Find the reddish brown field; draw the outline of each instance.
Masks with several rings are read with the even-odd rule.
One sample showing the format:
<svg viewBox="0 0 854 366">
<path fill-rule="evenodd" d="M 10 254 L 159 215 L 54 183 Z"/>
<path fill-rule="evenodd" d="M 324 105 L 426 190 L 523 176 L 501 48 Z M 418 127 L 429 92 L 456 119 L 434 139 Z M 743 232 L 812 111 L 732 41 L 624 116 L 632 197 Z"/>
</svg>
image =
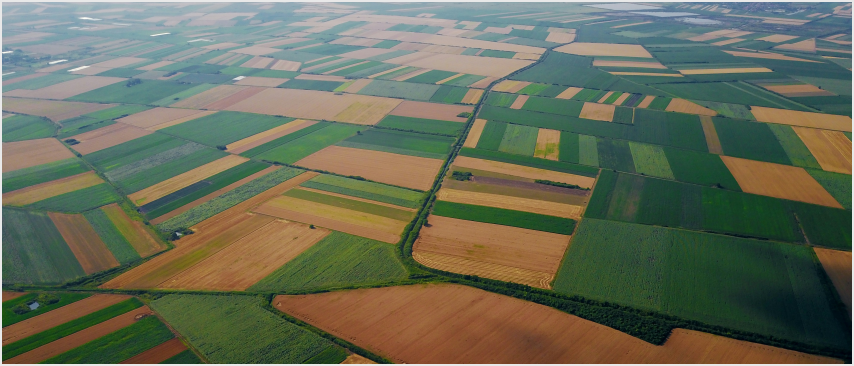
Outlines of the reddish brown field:
<svg viewBox="0 0 854 366">
<path fill-rule="evenodd" d="M 2 172 L 8 172 L 70 158 L 76 156 L 60 142 L 53 138 L 38 139 L 15 142 L 2 143 L 3 163 Z"/>
<path fill-rule="evenodd" d="M 174 338 L 139 354 L 121 362 L 121 364 L 158 364 L 186 350 L 188 348 L 178 338 Z"/>
<path fill-rule="evenodd" d="M 460 285 L 438 284 L 403 286 L 330 292 L 320 294 L 276 297 L 272 304 L 278 309 L 397 363 L 707 363 L 829 363 L 837 360 L 685 330 L 675 330 L 664 346 L 655 346 L 608 327 L 541 305 Z"/>
<path fill-rule="evenodd" d="M 38 363 L 78 347 L 133 324 L 137 315 L 142 314 L 149 314 L 153 313 L 146 305 L 136 309 L 62 338 L 20 355 L 3 361 L 4 363 L 15 364 L 31 364 Z M 104 295 L 94 295 L 97 296 L 106 296 Z"/>
<path fill-rule="evenodd" d="M 116 123 L 111 125 L 77 135 L 73 137 L 80 142 L 71 148 L 84 155 L 98 151 L 153 133 L 154 132 L 121 123 Z"/>
<path fill-rule="evenodd" d="M 744 192 L 797 201 L 838 208 L 844 208 L 813 178 L 803 168 L 724 156 L 721 158 Z"/>
<path fill-rule="evenodd" d="M 404 101 L 388 114 L 392 115 L 439 120 L 462 122 L 466 122 L 468 118 L 458 117 L 456 116 L 463 112 L 472 112 L 473 108 L 468 106 L 410 101 Z"/>
<path fill-rule="evenodd" d="M 87 76 L 63 82 L 46 87 L 34 90 L 19 89 L 4 93 L 3 96 L 8 96 L 43 99 L 64 99 L 93 90 L 109 85 L 124 81 L 124 78 L 96 76 Z"/>
<path fill-rule="evenodd" d="M 166 249 L 166 246 L 154 238 L 142 222 L 133 220 L 116 204 L 111 204 L 101 208 L 110 220 L 138 253 L 142 257 L 147 257 Z"/>
<path fill-rule="evenodd" d="M 2 344 L 6 345 L 17 341 L 94 312 L 128 299 L 131 296 L 121 295 L 97 294 L 45 313 L 14 324 L 3 328 L 2 335 Z"/>
<path fill-rule="evenodd" d="M 68 214 L 49 212 L 49 216 L 70 248 L 86 274 L 90 274 L 102 271 L 110 268 L 117 267 L 119 263 L 89 223 L 82 214 Z"/>
<path fill-rule="evenodd" d="M 813 247 L 814 250 L 825 271 L 836 289 L 842 302 L 846 305 L 850 318 L 852 310 L 852 253 L 850 252 Z"/>
<path fill-rule="evenodd" d="M 275 220 L 232 243 L 227 247 L 194 266 L 162 283 L 159 287 L 176 289 L 205 290 L 242 291 L 259 281 L 300 254 L 330 233 L 328 230 L 319 228 L 311 229 L 306 224 Z"/>
<path fill-rule="evenodd" d="M 205 106 L 206 109 L 219 110 L 227 108 L 234 104 L 249 98 L 267 89 L 263 87 L 251 86 L 244 89 L 208 105 Z"/>
<path fill-rule="evenodd" d="M 330 146 L 295 163 L 295 165 L 334 172 L 338 174 L 360 176 L 379 182 L 423 190 L 429 189 L 443 163 L 442 160 L 395 154 L 384 152 L 335 146 Z"/>
<path fill-rule="evenodd" d="M 221 85 L 216 87 L 215 87 L 172 104 L 171 107 L 178 108 L 202 109 L 209 105 L 248 88 L 245 86 Z"/>
<path fill-rule="evenodd" d="M 28 294 L 25 292 L 24 292 L 2 291 L 2 302 L 8 301 L 25 295 Z"/>
</svg>

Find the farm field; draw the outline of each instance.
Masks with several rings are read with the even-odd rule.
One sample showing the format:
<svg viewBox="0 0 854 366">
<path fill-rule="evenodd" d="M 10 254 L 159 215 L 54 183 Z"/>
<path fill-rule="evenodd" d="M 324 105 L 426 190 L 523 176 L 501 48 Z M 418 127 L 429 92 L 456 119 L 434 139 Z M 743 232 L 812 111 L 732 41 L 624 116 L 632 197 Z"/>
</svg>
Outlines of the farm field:
<svg viewBox="0 0 854 366">
<path fill-rule="evenodd" d="M 724 3 L 211 3 L 3 3 L 2 107 L 4 363 L 851 363 L 852 139 L 851 4 L 826 2 Z"/>
</svg>

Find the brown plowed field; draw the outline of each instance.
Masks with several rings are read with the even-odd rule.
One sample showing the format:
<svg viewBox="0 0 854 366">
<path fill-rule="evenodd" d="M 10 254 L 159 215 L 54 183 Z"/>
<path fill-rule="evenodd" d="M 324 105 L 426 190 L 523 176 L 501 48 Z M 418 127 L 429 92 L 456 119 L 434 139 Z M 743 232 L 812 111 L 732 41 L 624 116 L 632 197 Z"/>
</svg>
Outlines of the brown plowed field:
<svg viewBox="0 0 854 366">
<path fill-rule="evenodd" d="M 131 115 L 115 121 L 146 129 L 174 121 L 197 115 L 199 116 L 193 118 L 198 118 L 204 115 L 213 113 L 189 109 L 169 108 L 158 107 Z"/>
<path fill-rule="evenodd" d="M 11 98 L 3 98 L 2 102 L 4 111 L 27 114 L 46 117 L 55 122 L 79 116 L 85 114 L 109 108 L 115 106 L 115 104 L 103 104 L 76 102 L 55 101 L 31 99 Z"/>
<path fill-rule="evenodd" d="M 330 233 L 328 230 L 320 228 L 311 229 L 305 224 L 276 220 L 234 242 L 227 247 L 194 266 L 162 283 L 159 287 L 177 289 L 243 291 L 293 259 Z"/>
<path fill-rule="evenodd" d="M 361 212 L 289 197 L 277 197 L 252 210 L 256 213 L 319 226 L 390 243 L 395 243 L 400 239 L 400 235 L 407 224 L 406 222 Z"/>
<path fill-rule="evenodd" d="M 703 107 L 697 104 L 684 99 L 675 98 L 671 100 L 666 109 L 666 111 L 693 114 L 707 116 L 716 116 L 717 112 L 713 110 Z"/>
<path fill-rule="evenodd" d="M 355 81 L 343 91 L 347 93 L 357 93 L 363 88 L 372 82 L 374 80 L 368 79 L 359 79 Z"/>
<path fill-rule="evenodd" d="M 345 360 L 340 363 L 343 364 L 376 364 L 376 362 L 371 361 L 371 360 L 357 354 L 350 354 Z"/>
<path fill-rule="evenodd" d="M 573 184 L 577 185 L 583 188 L 591 188 L 596 178 L 587 177 L 535 168 L 494 161 L 473 158 L 462 156 L 458 156 L 454 161 L 453 165 L 466 168 L 481 170 L 531 179 L 543 179 L 557 182 Z"/>
<path fill-rule="evenodd" d="M 850 116 L 835 115 L 779 109 L 763 107 L 751 106 L 751 112 L 757 121 L 797 126 L 848 132 L 852 132 L 852 120 Z"/>
<path fill-rule="evenodd" d="M 173 61 L 160 61 L 155 63 L 137 68 L 135 69 L 140 70 L 149 71 L 166 66 L 170 65 L 174 63 Z"/>
<path fill-rule="evenodd" d="M 647 95 L 649 96 L 645 96 L 643 100 L 638 104 L 637 108 L 647 108 L 655 98 L 655 96 L 651 96 Z"/>
<path fill-rule="evenodd" d="M 148 314 L 153 313 L 146 305 L 136 309 L 62 338 L 25 353 L 4 361 L 4 363 L 15 364 L 29 364 L 38 363 L 61 354 L 131 325 L 135 322 L 135 316 L 139 314 Z"/>
<path fill-rule="evenodd" d="M 457 105 L 410 101 L 404 101 L 388 114 L 392 115 L 448 121 L 459 122 L 466 122 L 468 118 L 458 117 L 456 116 L 463 112 L 467 112 L 471 113 L 474 107 Z"/>
<path fill-rule="evenodd" d="M 45 199 L 100 184 L 104 182 L 98 175 L 91 171 L 84 173 L 24 188 L 14 191 L 2 194 L 3 201 L 3 205 L 21 206 L 37 202 Z"/>
<path fill-rule="evenodd" d="M 513 227 L 463 220 L 432 215 L 429 219 L 430 226 L 422 228 L 418 239 L 412 248 L 414 252 L 427 252 L 457 257 L 471 261 L 494 264 L 555 275 L 570 240 L 570 236 Z M 541 284 L 537 287 L 545 287 Z"/>
<path fill-rule="evenodd" d="M 400 62 L 401 57 L 384 61 L 388 63 L 401 64 L 409 66 L 454 72 L 501 78 L 515 71 L 525 67 L 533 63 L 533 61 L 526 60 L 471 56 L 454 54 L 440 54 L 424 52 L 416 52 L 419 53 L 424 53 L 429 56 Z M 455 39 L 468 41 L 468 39 L 460 38 Z M 435 37 L 445 37 L 443 36 L 432 36 Z"/>
<path fill-rule="evenodd" d="M 553 51 L 584 56 L 607 56 L 628 57 L 653 58 L 641 45 L 619 44 L 599 43 L 591 43 L 577 42 L 555 48 Z"/>
<path fill-rule="evenodd" d="M 612 103 L 610 104 L 616 105 L 618 106 L 623 104 L 631 95 L 630 93 L 623 93 Z"/>
<path fill-rule="evenodd" d="M 583 88 L 573 87 L 569 87 L 554 98 L 561 99 L 570 99 L 582 90 L 583 90 Z"/>
<path fill-rule="evenodd" d="M 558 160 L 559 154 L 560 131 L 557 130 L 545 129 L 540 128 L 538 134 L 537 143 L 535 149 L 534 157 L 544 158 L 551 160 Z"/>
<path fill-rule="evenodd" d="M 609 91 L 604 95 L 603 95 L 600 99 L 595 102 L 601 104 L 602 104 L 615 92 L 611 91 Z"/>
<path fill-rule="evenodd" d="M 89 223 L 82 214 L 68 214 L 49 212 L 49 216 L 68 245 L 85 272 L 88 274 L 99 272 L 107 269 L 119 266 L 119 263 Z"/>
<path fill-rule="evenodd" d="M 111 125 L 77 135 L 73 137 L 80 142 L 71 148 L 84 155 L 98 151 L 153 133 L 154 132 L 121 123 L 116 123 Z"/>
<path fill-rule="evenodd" d="M 23 296 L 27 294 L 26 292 L 25 292 L 2 291 L 2 302 L 4 302 Z"/>
<path fill-rule="evenodd" d="M 121 362 L 121 364 L 158 364 L 188 349 L 177 337 L 172 339 Z"/>
<path fill-rule="evenodd" d="M 585 102 L 580 113 L 579 117 L 582 118 L 601 121 L 612 122 L 615 111 L 615 106 L 611 105 L 593 103 L 589 102 Z"/>
<path fill-rule="evenodd" d="M 841 300 L 846 306 L 849 313 L 849 318 L 851 317 L 852 309 L 852 252 L 835 250 L 813 247 L 814 250 L 825 271 L 833 284 Z"/>
<path fill-rule="evenodd" d="M 333 120 L 365 125 L 374 125 L 384 118 L 387 114 L 399 104 L 399 102 L 379 99 L 354 102 L 342 111 L 334 116 Z"/>
<path fill-rule="evenodd" d="M 3 162 L 2 172 L 8 172 L 70 158 L 76 156 L 60 142 L 53 138 L 45 138 L 43 139 L 38 139 L 14 142 L 6 142 L 2 143 Z"/>
<path fill-rule="evenodd" d="M 469 89 L 463 98 L 460 103 L 465 104 L 477 104 L 484 92 L 484 90 L 480 89 Z"/>
<path fill-rule="evenodd" d="M 508 80 L 504 80 L 492 88 L 493 91 L 511 93 L 515 93 L 531 84 L 531 82 L 520 81 Z"/>
<path fill-rule="evenodd" d="M 476 119 L 473 125 L 468 134 L 465 142 L 464 143 L 464 147 L 471 148 L 475 148 L 482 134 L 484 128 L 488 120 L 482 119 Z"/>
<path fill-rule="evenodd" d="M 443 160 L 395 154 L 385 152 L 334 146 L 330 146 L 295 163 L 295 165 L 302 166 L 314 169 L 330 171 L 338 174 L 360 176 L 379 182 L 423 190 L 429 189 L 443 163 Z"/>
<path fill-rule="evenodd" d="M 514 101 L 509 108 L 512 109 L 521 109 L 530 97 L 527 95 L 518 95 Z"/>
<path fill-rule="evenodd" d="M 317 123 L 317 121 L 303 120 L 298 119 L 268 130 L 232 143 L 226 146 L 228 151 L 234 154 L 239 154 L 266 143 Z"/>
<path fill-rule="evenodd" d="M 364 289 L 295 296 L 277 296 L 272 302 L 276 308 L 357 345 L 399 363 L 699 363 L 830 363 L 838 360 L 681 329 L 675 330 L 664 346 L 655 346 L 608 327 L 541 305 L 461 285 L 435 284 Z"/>
<path fill-rule="evenodd" d="M 132 220 L 116 203 L 101 207 L 110 220 L 138 253 L 143 258 L 154 254 L 166 249 L 166 246 L 155 239 L 148 231 L 143 222 Z"/>
<path fill-rule="evenodd" d="M 248 161 L 250 159 L 237 155 L 229 155 L 198 167 L 136 192 L 127 196 L 136 206 L 141 206 L 175 192 L 190 185 Z"/>
<path fill-rule="evenodd" d="M 238 181 L 198 199 L 168 213 L 149 221 L 155 225 L 159 224 L 190 209 L 221 195 L 255 179 L 279 169 L 279 166 L 271 166 Z"/>
<path fill-rule="evenodd" d="M 793 129 L 810 151 L 817 161 L 823 170 L 841 173 L 850 175 L 852 172 L 852 142 L 841 132 L 798 127 L 793 127 Z"/>
<path fill-rule="evenodd" d="M 180 101 L 171 105 L 171 107 L 178 108 L 203 109 L 208 105 L 223 99 L 250 87 L 243 86 L 223 85 L 218 86 Z"/>
<path fill-rule="evenodd" d="M 812 85 L 808 84 L 800 84 L 798 85 L 771 85 L 763 86 L 764 88 L 782 95 L 789 97 L 818 96 L 834 96 L 835 94 Z"/>
<path fill-rule="evenodd" d="M 550 289 L 550 284 L 555 274 L 525 269 L 493 263 L 467 259 L 459 256 L 448 255 L 424 251 L 412 252 L 413 259 L 425 266 L 443 271 L 467 275 L 471 275 L 508 282 L 517 283 L 539 288 Z"/>
<path fill-rule="evenodd" d="M 507 209 L 512 210 L 536 213 L 546 215 L 568 218 L 579 220 L 584 207 L 579 206 L 524 198 L 486 193 L 448 189 L 443 187 L 437 194 L 437 199 L 446 201 Z"/>
<path fill-rule="evenodd" d="M 799 37 L 795 36 L 787 35 L 776 34 L 773 34 L 773 35 L 766 36 L 761 38 L 757 38 L 757 40 L 765 41 L 768 42 L 779 43 L 791 40 Z"/>
<path fill-rule="evenodd" d="M 710 116 L 701 116 L 700 119 L 701 125 L 703 129 L 709 152 L 715 154 L 722 155 L 723 153 L 721 144 L 713 122 Z"/>
<path fill-rule="evenodd" d="M 282 115 L 292 117 L 319 120 L 323 119 L 362 124 L 376 124 L 400 103 L 399 99 L 350 94 L 335 95 L 331 92 L 275 88 L 267 88 L 258 94 L 229 106 L 226 110 L 273 115 Z"/>
<path fill-rule="evenodd" d="M 2 344 L 6 345 L 36 334 L 110 306 L 130 298 L 130 296 L 122 295 L 100 294 L 96 294 L 37 316 L 22 321 L 3 328 L 2 335 Z"/>
<path fill-rule="evenodd" d="M 720 156 L 723 161 L 744 192 L 791 200 L 838 208 L 843 208 L 819 183 L 802 168 L 725 156 Z"/>
<path fill-rule="evenodd" d="M 289 79 L 276 78 L 268 77 L 256 77 L 248 76 L 234 83 L 234 85 L 248 86 L 271 87 L 276 87 L 280 85 L 289 80 Z"/>
<path fill-rule="evenodd" d="M 34 90 L 19 89 L 4 93 L 3 96 L 8 96 L 43 99 L 55 99 L 59 100 L 68 98 L 93 90 L 116 83 L 125 81 L 125 78 L 95 76 L 87 76 L 63 82 Z"/>
</svg>

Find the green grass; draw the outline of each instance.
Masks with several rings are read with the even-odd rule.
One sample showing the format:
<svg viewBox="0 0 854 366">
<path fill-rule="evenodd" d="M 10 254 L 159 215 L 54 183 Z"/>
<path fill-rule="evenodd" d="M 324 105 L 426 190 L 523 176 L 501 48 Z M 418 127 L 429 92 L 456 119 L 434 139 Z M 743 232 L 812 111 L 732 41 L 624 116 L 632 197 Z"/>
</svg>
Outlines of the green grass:
<svg viewBox="0 0 854 366">
<path fill-rule="evenodd" d="M 58 293 L 59 301 L 53 304 L 41 304 L 37 309 L 21 314 L 15 314 L 12 310 L 16 305 L 29 303 L 37 298 L 40 293 L 31 293 L 2 303 L 3 313 L 2 327 L 5 327 L 26 320 L 72 303 L 81 300 L 90 296 L 92 294 L 78 293 Z M 14 344 L 10 344 L 3 347 L 4 356 L 4 360 L 6 359 L 5 351 Z"/>
<path fill-rule="evenodd" d="M 431 158 L 442 159 L 450 152 L 451 146 L 455 141 L 454 137 L 437 136 L 390 130 L 370 129 L 347 139 L 339 143 L 338 146 L 343 146 L 368 149 Z"/>
<path fill-rule="evenodd" d="M 177 93 L 166 96 L 158 100 L 151 102 L 150 104 L 162 107 L 168 106 L 172 104 L 188 98 L 192 96 L 196 95 L 213 88 L 219 85 L 215 84 L 202 84 L 196 85 L 188 89 L 177 92 Z"/>
<path fill-rule="evenodd" d="M 456 78 L 444 83 L 443 85 L 447 85 L 456 86 L 466 87 L 479 81 L 485 78 L 485 76 L 467 74 Z"/>
<path fill-rule="evenodd" d="M 84 212 L 83 215 L 92 226 L 98 235 L 116 259 L 122 264 L 132 262 L 141 258 L 139 254 L 122 234 L 109 218 L 105 212 L 99 209 Z"/>
<path fill-rule="evenodd" d="M 434 215 L 454 218 L 464 220 L 494 224 L 567 235 L 571 235 L 575 227 L 575 221 L 570 219 L 519 211 L 451 202 L 443 201 L 435 201 L 432 213 Z"/>
<path fill-rule="evenodd" d="M 416 208 L 423 198 L 423 194 L 412 190 L 390 186 L 379 183 L 364 181 L 332 175 L 322 174 L 305 182 L 300 186 L 336 193 L 387 203 L 410 208 Z"/>
<path fill-rule="evenodd" d="M 173 332 L 155 316 L 148 316 L 127 327 L 59 355 L 43 361 L 43 363 L 83 363 L 94 364 L 117 363 L 128 359 L 160 344 L 174 337 Z"/>
<path fill-rule="evenodd" d="M 137 75 L 146 72 L 142 70 L 131 69 L 127 68 L 114 68 L 97 74 L 98 76 L 117 77 L 130 78 Z"/>
<path fill-rule="evenodd" d="M 303 170 L 285 167 L 282 168 L 258 178 L 208 201 L 162 223 L 157 227 L 162 231 L 167 232 L 171 232 L 181 228 L 188 228 L 233 206 L 273 187 L 304 172 Z"/>
<path fill-rule="evenodd" d="M 48 120 L 40 117 L 21 115 L 16 115 L 2 119 L 2 141 L 7 142 L 27 140 L 51 137 L 57 129 L 56 125 Z"/>
<path fill-rule="evenodd" d="M 306 364 L 335 364 L 343 362 L 349 355 L 345 349 L 337 347 L 332 348 L 328 348 L 302 363 Z"/>
<path fill-rule="evenodd" d="M 579 139 L 580 135 L 568 132 L 561 132 L 558 151 L 559 151 L 558 160 L 560 161 L 579 164 Z M 598 162 L 597 160 L 596 166 L 598 166 Z"/>
<path fill-rule="evenodd" d="M 293 189 L 284 193 L 284 196 L 291 197 L 320 204 L 332 206 L 379 216 L 401 221 L 410 221 L 415 214 L 412 212 L 385 206 L 319 193 L 305 190 Z"/>
<path fill-rule="evenodd" d="M 790 204 L 810 244 L 850 251 L 852 247 L 852 229 L 850 224 L 852 221 L 852 211 L 846 210 L 792 201 Z"/>
<path fill-rule="evenodd" d="M 730 190 L 741 191 L 740 187 L 734 177 L 718 155 L 687 150 L 677 149 L 669 147 L 664 147 L 663 149 L 671 169 L 676 180 L 683 182 L 697 184 L 705 186 L 712 186 L 719 185 L 724 188 Z"/>
<path fill-rule="evenodd" d="M 362 131 L 365 127 L 361 126 L 341 124 L 333 124 L 326 127 L 267 151 L 255 157 L 259 159 L 288 164 L 292 164 L 310 155 L 353 135 L 358 131 Z"/>
<path fill-rule="evenodd" d="M 619 107 L 619 106 L 615 108 L 615 113 L 612 122 L 616 123 L 629 124 L 633 124 L 634 111 L 632 108 L 624 107 Z"/>
<path fill-rule="evenodd" d="M 160 130 L 162 132 L 211 146 L 223 146 L 292 121 L 292 118 L 285 118 L 249 113 L 222 111 Z"/>
<path fill-rule="evenodd" d="M 357 94 L 412 100 L 423 101 L 429 101 L 433 95 L 441 86 L 435 85 L 382 80 L 375 80 L 360 90 Z"/>
<path fill-rule="evenodd" d="M 307 330 L 288 322 L 269 312 L 261 307 L 262 299 L 246 296 L 170 295 L 151 301 L 151 307 L 160 314 L 183 336 L 212 363 L 277 363 L 281 364 L 302 363 L 330 348 L 338 348 L 333 343 Z"/>
<path fill-rule="evenodd" d="M 518 94 L 529 95 L 538 95 L 547 89 L 551 87 L 551 85 L 545 84 L 532 83 L 518 91 Z"/>
<path fill-rule="evenodd" d="M 14 209 L 2 208 L 3 219 L 2 271 L 4 284 L 20 283 L 29 284 L 59 284 L 85 275 L 85 273 L 59 232 L 48 216 L 43 213 L 31 212 Z"/>
<path fill-rule="evenodd" d="M 449 104 L 460 103 L 468 92 L 469 88 L 465 88 L 447 85 L 442 85 L 430 99 L 431 102 L 447 103 Z M 413 81 L 411 79 L 407 81 Z"/>
<path fill-rule="evenodd" d="M 533 127 L 511 124 L 506 127 L 504 135 L 497 150 L 503 152 L 513 154 L 528 156 L 533 156 L 537 141 L 539 129 Z"/>
<path fill-rule="evenodd" d="M 578 163 L 580 164 L 598 167 L 600 166 L 599 159 L 597 138 L 593 136 L 583 135 L 578 135 Z M 569 132 L 562 132 L 562 135 L 567 133 Z"/>
<path fill-rule="evenodd" d="M 359 286 L 386 283 L 405 279 L 409 274 L 395 253 L 395 247 L 386 243 L 339 232 L 332 233 L 283 266 L 272 273 L 248 289 L 249 291 L 276 292 L 300 291 L 310 289 L 328 289 L 349 286 Z"/>
<path fill-rule="evenodd" d="M 751 120 L 755 120 L 755 118 L 750 111 L 747 106 L 738 104 L 701 101 L 692 101 L 717 112 L 722 116 L 736 119 Z"/>
<path fill-rule="evenodd" d="M 312 125 L 290 133 L 286 135 L 246 151 L 240 154 L 242 156 L 249 157 L 253 157 L 270 150 L 283 145 L 331 125 L 325 122 L 319 122 Z"/>
<path fill-rule="evenodd" d="M 508 126 L 508 123 L 497 121 L 487 121 L 476 146 L 479 149 L 492 150 L 494 151 L 498 149 L 502 141 Z"/>
<path fill-rule="evenodd" d="M 141 207 L 142 211 L 149 218 L 155 218 L 163 215 L 236 182 L 260 171 L 268 167 L 265 163 L 254 161 L 248 161 L 239 165 L 209 177 L 200 182 L 184 188 L 149 203 Z"/>
<path fill-rule="evenodd" d="M 713 117 L 714 124 L 725 155 L 786 165 L 793 165 L 786 152 L 775 135 L 766 123 L 740 121 L 725 118 Z"/>
<path fill-rule="evenodd" d="M 109 184 L 103 183 L 94 186 L 63 194 L 30 204 L 26 207 L 33 209 L 62 212 L 77 213 L 82 212 L 118 201 L 120 198 Z"/>
<path fill-rule="evenodd" d="M 186 350 L 160 363 L 161 364 L 200 364 L 204 363 L 198 358 L 198 356 L 190 350 Z"/>
<path fill-rule="evenodd" d="M 27 352 L 72 334 L 143 306 L 142 302 L 135 298 L 132 298 L 119 303 L 80 317 L 47 330 L 12 343 L 8 344 L 3 347 L 3 361 Z M 89 294 L 73 294 L 79 296 L 84 295 L 85 298 Z M 70 294 L 65 294 L 62 296 L 73 296 Z"/>
<path fill-rule="evenodd" d="M 344 83 L 340 82 L 330 81 L 310 80 L 292 79 L 279 86 L 283 88 L 294 89 L 311 90 L 326 91 L 333 91 Z"/>
<path fill-rule="evenodd" d="M 154 133 L 133 140 L 86 155 L 84 159 L 98 169 L 107 172 L 125 165 L 131 164 L 168 150 L 188 143 L 184 140 L 178 139 L 168 135 L 158 133 Z"/>
<path fill-rule="evenodd" d="M 821 269 L 810 248 L 802 246 L 592 219 L 587 218 L 581 222 L 554 282 L 554 288 L 557 292 L 662 312 L 687 319 L 800 342 L 846 348 L 850 346 L 850 335 L 843 329 L 848 322 L 832 311 L 832 294 L 827 292 L 820 279 Z"/>
<path fill-rule="evenodd" d="M 630 148 L 636 172 L 651 176 L 669 179 L 675 179 L 663 149 L 659 146 L 629 142 L 629 148 Z"/>
<path fill-rule="evenodd" d="M 67 99 L 73 101 L 101 102 L 102 103 L 120 103 L 149 104 L 164 98 L 191 88 L 192 86 L 188 84 L 179 84 L 175 82 L 154 80 L 143 80 L 142 83 L 128 88 L 125 83 L 121 82 L 90 91 Z"/>
<path fill-rule="evenodd" d="M 70 158 L 53 162 L 22 169 L 10 172 L 4 172 L 2 182 L 3 193 L 9 192 L 38 184 L 47 182 L 86 172 L 90 170 L 78 158 Z"/>
<path fill-rule="evenodd" d="M 229 154 L 213 148 L 204 148 L 168 161 L 153 166 L 147 169 L 142 169 L 119 179 L 111 180 L 117 185 L 126 193 L 132 193 L 151 186 L 188 171 L 219 159 Z"/>
<path fill-rule="evenodd" d="M 538 97 L 529 97 L 522 109 L 531 111 L 554 114 L 574 117 L 578 117 L 583 107 L 583 102 L 571 100 L 558 99 Z"/>
<path fill-rule="evenodd" d="M 747 105 L 751 105 L 787 109 L 804 110 L 791 101 L 771 93 L 748 86 L 744 83 L 734 82 L 709 82 L 700 84 L 694 83 L 656 84 L 657 88 L 684 99 L 698 100 Z"/>
<path fill-rule="evenodd" d="M 518 96 L 519 95 L 514 94 L 497 92 L 491 92 L 488 96 L 485 101 L 486 104 L 495 106 L 500 107 L 510 107 Z M 529 102 L 534 99 L 540 99 L 538 98 L 529 98 Z M 528 102 L 525 103 L 528 104 Z"/>
<path fill-rule="evenodd" d="M 843 174 L 814 169 L 806 169 L 807 172 L 820 184 L 846 209 L 851 210 L 852 208 L 852 180 L 850 175 Z"/>
<path fill-rule="evenodd" d="M 399 116 L 388 115 L 379 122 L 376 126 L 405 130 L 435 134 L 457 135 L 466 127 L 464 123 L 419 118 Z"/>
<path fill-rule="evenodd" d="M 596 177 L 598 173 L 598 169 L 580 165 L 525 156 L 509 154 L 500 152 L 477 149 L 466 148 L 462 148 L 459 155 L 482 159 L 497 161 L 531 167 L 591 177 Z"/>
<path fill-rule="evenodd" d="M 776 137 L 789 159 L 794 166 L 809 168 L 821 169 L 821 167 L 809 150 L 800 138 L 794 131 L 790 125 L 766 124 L 767 126 Z"/>
<path fill-rule="evenodd" d="M 82 133 L 91 131 L 117 123 L 112 120 L 98 120 L 81 116 L 76 118 L 62 121 L 62 127 L 58 132 L 56 137 L 60 139 L 65 139 Z"/>
</svg>

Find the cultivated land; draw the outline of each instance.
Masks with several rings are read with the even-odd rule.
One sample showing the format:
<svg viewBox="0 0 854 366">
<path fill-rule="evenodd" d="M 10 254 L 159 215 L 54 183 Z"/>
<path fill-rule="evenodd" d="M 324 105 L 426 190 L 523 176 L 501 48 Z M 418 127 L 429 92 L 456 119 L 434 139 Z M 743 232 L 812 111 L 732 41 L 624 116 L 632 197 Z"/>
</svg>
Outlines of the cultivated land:
<svg viewBox="0 0 854 366">
<path fill-rule="evenodd" d="M 852 136 L 851 3 L 667 3 L 635 4 L 531 3 L 129 3 L 3 3 L 2 107 L 3 165 L 3 363 L 796 363 L 851 362 Z"/>
</svg>

